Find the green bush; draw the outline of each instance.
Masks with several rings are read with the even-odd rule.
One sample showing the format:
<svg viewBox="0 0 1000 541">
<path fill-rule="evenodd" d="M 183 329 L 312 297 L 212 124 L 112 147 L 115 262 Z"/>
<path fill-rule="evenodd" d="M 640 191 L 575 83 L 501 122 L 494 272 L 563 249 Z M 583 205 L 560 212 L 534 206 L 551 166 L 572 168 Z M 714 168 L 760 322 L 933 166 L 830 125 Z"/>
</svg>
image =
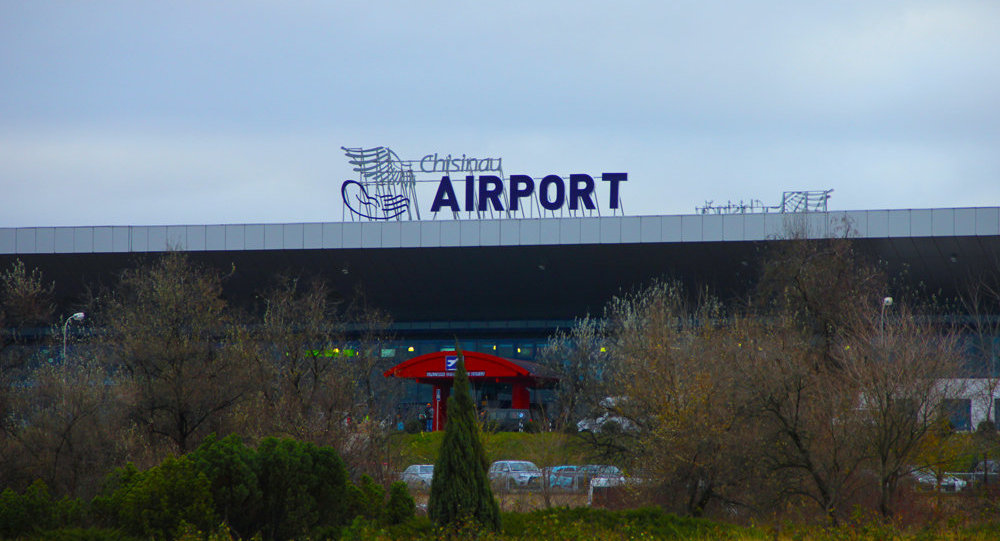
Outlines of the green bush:
<svg viewBox="0 0 1000 541">
<path fill-rule="evenodd" d="M 77 528 L 65 528 L 46 531 L 41 533 L 31 538 L 40 541 L 131 541 L 139 538 L 130 537 L 120 530 L 116 529 L 94 528 Z"/>
<path fill-rule="evenodd" d="M 488 464 L 478 423 L 469 391 L 469 382 L 465 368 L 463 355 L 459 352 L 452 393 L 447 402 L 448 418 L 444 436 L 436 462 L 428 503 L 428 517 L 437 524 L 443 527 L 469 521 L 476 522 L 489 530 L 495 531 L 500 529 L 500 516 L 499 507 L 493 496 L 487 472 Z"/>
<path fill-rule="evenodd" d="M 129 534 L 149 538 L 173 539 L 178 535 L 183 525 L 188 524 L 207 531 L 217 524 L 213 507 L 209 481 L 205 475 L 199 472 L 192 460 L 186 456 L 178 458 L 168 457 L 159 465 L 144 472 L 136 472 L 133 466 L 115 472 L 112 484 L 114 491 L 95 499 L 94 505 L 113 520 L 112 526 L 122 527 Z"/>
<path fill-rule="evenodd" d="M 53 526 L 53 503 L 49 494 L 48 489 L 44 482 L 37 480 L 21 495 L 9 488 L 0 493 L 0 537 L 7 539 L 21 537 Z"/>
<path fill-rule="evenodd" d="M 199 471 L 207 477 L 216 514 L 223 521 L 240 537 L 246 538 L 251 536 L 262 527 L 257 517 L 261 514 L 263 498 L 256 471 L 256 452 L 245 445 L 239 437 L 232 435 L 220 440 L 211 435 L 193 452 L 189 455 Z"/>
<path fill-rule="evenodd" d="M 318 447 L 312 444 L 288 439 L 267 438 L 257 448 L 256 471 L 262 497 L 260 531 L 265 539 L 287 539 L 303 535 L 319 527 L 340 527 L 350 523 L 350 504 L 347 494 L 348 482 L 346 468 L 337 453 L 331 447 Z"/>
<path fill-rule="evenodd" d="M 385 490 L 381 486 L 377 485 L 371 477 L 367 475 L 362 475 L 360 482 L 357 486 L 348 487 L 351 497 L 351 515 L 355 517 L 360 517 L 364 519 L 381 523 L 381 521 L 385 506 Z"/>
<path fill-rule="evenodd" d="M 401 524 L 413 518 L 415 514 L 415 503 L 413 498 L 410 494 L 405 482 L 401 481 L 396 481 L 391 485 L 389 499 L 384 511 L 384 521 L 390 525 L 394 525 Z"/>
<path fill-rule="evenodd" d="M 416 434 L 422 432 L 426 427 L 426 422 L 418 419 L 410 419 L 404 423 L 404 431 L 409 434 Z"/>
<path fill-rule="evenodd" d="M 215 536 L 221 521 L 238 537 L 247 538 L 258 535 L 265 539 L 290 539 L 309 535 L 333 537 L 353 518 L 346 468 L 334 449 L 288 439 L 266 438 L 256 450 L 248 447 L 235 435 L 220 439 L 210 436 L 193 452 L 180 458 L 169 458 L 159 465 L 141 473 L 131 464 L 108 475 L 102 494 L 91 503 L 94 513 L 107 527 L 120 527 L 130 534 L 145 537 L 173 538 L 181 533 L 202 532 Z M 382 511 L 385 492 L 371 482 L 359 490 L 358 504 L 369 514 Z M 377 497 L 378 503 L 367 503 Z"/>
</svg>

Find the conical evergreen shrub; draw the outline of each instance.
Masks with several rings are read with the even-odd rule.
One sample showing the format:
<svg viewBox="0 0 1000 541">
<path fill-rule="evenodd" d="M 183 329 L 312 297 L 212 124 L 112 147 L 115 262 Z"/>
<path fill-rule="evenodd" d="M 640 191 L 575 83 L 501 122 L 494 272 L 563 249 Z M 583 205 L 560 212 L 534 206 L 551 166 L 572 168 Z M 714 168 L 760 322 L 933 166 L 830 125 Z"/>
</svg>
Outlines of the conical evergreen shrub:
<svg viewBox="0 0 1000 541">
<path fill-rule="evenodd" d="M 469 382 L 462 353 L 457 351 L 459 357 L 453 383 L 452 394 L 447 403 L 447 418 L 444 437 L 436 463 L 428 505 L 428 517 L 439 526 L 455 525 L 474 522 L 497 532 L 500 527 L 500 516 L 499 507 L 493 496 L 488 475 L 488 465 L 469 389 Z"/>
</svg>

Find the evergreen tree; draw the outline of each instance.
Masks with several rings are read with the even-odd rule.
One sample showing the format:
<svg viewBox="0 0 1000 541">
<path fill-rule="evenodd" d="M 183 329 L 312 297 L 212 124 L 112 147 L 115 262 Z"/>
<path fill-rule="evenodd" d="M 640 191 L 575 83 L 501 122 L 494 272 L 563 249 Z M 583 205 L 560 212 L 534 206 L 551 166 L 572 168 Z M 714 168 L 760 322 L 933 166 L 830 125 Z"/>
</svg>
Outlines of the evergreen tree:
<svg viewBox="0 0 1000 541">
<path fill-rule="evenodd" d="M 385 509 L 384 517 L 386 522 L 391 525 L 401 524 L 413 518 L 415 514 L 415 502 L 408 490 L 406 483 L 399 481 L 395 481 L 390 488 L 390 496 Z"/>
<path fill-rule="evenodd" d="M 500 529 L 500 514 L 498 505 L 493 496 L 487 472 L 488 466 L 469 389 L 469 382 L 461 351 L 457 351 L 459 357 L 454 379 L 453 392 L 447 403 L 448 417 L 444 437 L 436 463 L 428 505 L 428 515 L 432 521 L 441 526 L 473 521 L 495 531 Z"/>
</svg>

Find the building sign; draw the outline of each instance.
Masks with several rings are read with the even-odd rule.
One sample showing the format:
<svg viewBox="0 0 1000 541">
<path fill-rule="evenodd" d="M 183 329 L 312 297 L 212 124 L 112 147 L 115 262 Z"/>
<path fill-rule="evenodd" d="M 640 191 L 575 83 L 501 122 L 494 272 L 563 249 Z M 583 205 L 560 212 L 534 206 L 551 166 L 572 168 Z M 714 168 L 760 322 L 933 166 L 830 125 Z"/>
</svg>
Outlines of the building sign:
<svg viewBox="0 0 1000 541">
<path fill-rule="evenodd" d="M 438 372 L 433 372 L 429 371 L 425 373 L 427 377 L 454 377 L 455 373 L 454 371 Z M 486 371 L 473 371 L 466 374 L 470 377 L 482 377 L 486 375 Z"/>
<path fill-rule="evenodd" d="M 446 371 L 453 371 L 457 370 L 458 355 L 453 356 L 446 356 Z"/>
<path fill-rule="evenodd" d="M 483 172 L 502 172 L 502 158 L 480 158 L 468 157 L 463 153 L 461 158 L 455 157 L 454 159 L 450 153 L 443 158 L 439 158 L 439 154 L 435 153 L 426 155 L 419 162 L 419 168 L 422 173 Z"/>
<path fill-rule="evenodd" d="M 519 211 L 521 199 L 532 197 L 536 192 L 534 179 L 527 175 L 512 175 L 509 179 L 509 189 L 505 190 L 505 184 L 501 178 L 493 175 L 484 175 L 477 178 L 469 174 L 465 177 L 464 206 L 460 204 L 449 176 L 442 177 L 431 207 L 431 212 L 437 212 L 444 207 L 456 212 L 463 210 L 468 212 L 493 210 L 500 211 L 505 210 L 504 199 L 508 202 L 507 210 Z M 594 196 L 595 186 L 594 180 L 589 174 L 570 174 L 568 183 L 559 175 L 546 175 L 538 185 L 537 200 L 544 209 L 552 211 L 560 209 L 567 205 L 570 210 L 577 210 L 581 208 L 592 210 L 596 209 Z M 602 181 L 610 182 L 610 194 L 608 208 L 618 209 L 619 183 L 627 180 L 627 173 L 604 173 L 601 177 Z"/>
<path fill-rule="evenodd" d="M 526 174 L 504 176 L 501 158 L 433 153 L 425 155 L 420 160 L 403 160 L 388 147 L 358 148 L 342 147 L 359 179 L 343 181 L 341 190 L 345 213 L 352 220 L 421 220 L 419 201 L 423 198 L 431 202 L 430 211 L 436 218 L 440 212 L 448 212 L 453 219 L 470 218 L 479 219 L 572 216 L 600 213 L 603 208 L 614 214 L 621 212 L 620 183 L 628 180 L 627 173 L 601 173 L 598 182 L 589 174 L 531 176 Z"/>
</svg>

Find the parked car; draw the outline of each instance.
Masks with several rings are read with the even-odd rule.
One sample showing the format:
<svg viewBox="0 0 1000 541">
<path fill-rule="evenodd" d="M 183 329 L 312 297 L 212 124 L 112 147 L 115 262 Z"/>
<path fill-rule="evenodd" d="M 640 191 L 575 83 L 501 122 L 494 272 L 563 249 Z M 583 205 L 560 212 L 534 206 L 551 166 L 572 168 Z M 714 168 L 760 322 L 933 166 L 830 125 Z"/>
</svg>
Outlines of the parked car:
<svg viewBox="0 0 1000 541">
<path fill-rule="evenodd" d="M 499 488 L 506 489 L 540 489 L 542 485 L 543 474 L 536 464 L 529 461 L 509 460 L 494 461 L 489 470 L 489 476 L 493 484 Z"/>
<path fill-rule="evenodd" d="M 407 467 L 403 472 L 400 479 L 405 482 L 411 489 L 422 490 L 429 490 L 433 479 L 434 468 L 434 464 L 420 464 Z"/>
<path fill-rule="evenodd" d="M 610 465 L 598 465 L 593 464 L 584 466 L 574 465 L 562 465 L 543 469 L 550 488 L 562 490 L 574 490 L 583 491 L 587 489 L 591 481 L 596 478 L 607 479 L 622 485 L 625 479 L 621 471 L 618 467 Z"/>
<path fill-rule="evenodd" d="M 948 473 L 942 474 L 940 478 L 932 471 L 924 469 L 920 469 L 912 471 L 911 476 L 917 483 L 920 487 L 930 490 L 938 490 L 942 492 L 957 492 L 962 490 L 968 485 L 966 481 Z"/>
<path fill-rule="evenodd" d="M 590 506 L 594 505 L 596 493 L 599 500 L 602 495 L 606 498 L 609 491 L 614 490 L 614 487 L 620 487 L 625 485 L 625 479 L 618 468 L 613 466 L 600 466 L 599 473 L 590 479 L 588 485 L 588 492 L 587 505 Z"/>
<path fill-rule="evenodd" d="M 598 465 L 593 464 L 582 466 L 580 470 L 589 481 L 595 479 L 610 479 L 620 484 L 624 484 L 625 479 L 623 473 L 618 467 L 611 465 Z"/>
<path fill-rule="evenodd" d="M 584 473 L 581 471 L 581 467 L 576 465 L 561 465 L 543 469 L 548 480 L 548 487 L 561 490 L 581 490 L 585 488 L 586 484 L 583 480 Z"/>
<path fill-rule="evenodd" d="M 976 463 L 973 469 L 973 473 L 984 473 L 995 474 L 1000 473 L 1000 462 L 993 460 L 984 460 Z"/>
</svg>

